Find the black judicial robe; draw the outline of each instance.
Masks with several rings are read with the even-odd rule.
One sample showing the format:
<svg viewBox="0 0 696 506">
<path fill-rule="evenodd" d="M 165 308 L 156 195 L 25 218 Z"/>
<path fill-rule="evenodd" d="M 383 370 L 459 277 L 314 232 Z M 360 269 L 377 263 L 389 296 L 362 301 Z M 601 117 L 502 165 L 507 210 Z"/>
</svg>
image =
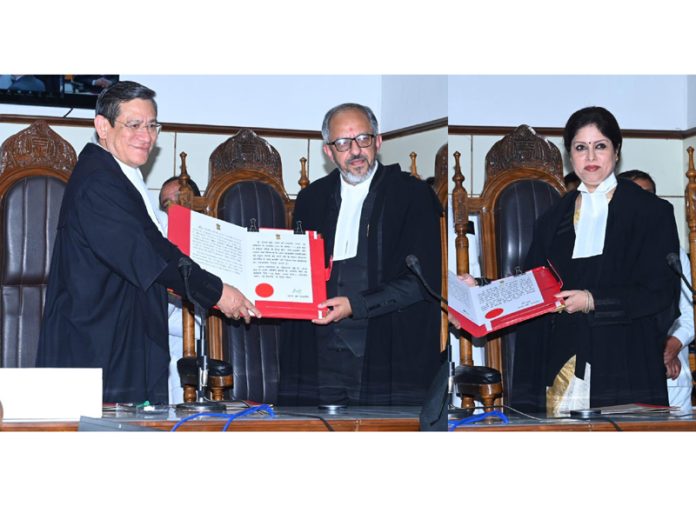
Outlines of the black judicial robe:
<svg viewBox="0 0 696 506">
<path fill-rule="evenodd" d="M 112 154 L 91 142 L 83 149 L 65 190 L 51 264 L 37 358 L 38 367 L 102 367 L 104 402 L 168 402 L 167 378 L 169 358 L 166 287 L 184 293 L 183 283 L 177 269 L 181 251 L 162 236 L 150 218 L 139 193 L 126 177 Z M 221 280 L 194 265 L 190 278 L 191 293 L 200 303 L 210 307 L 219 300 L 222 288 Z"/>
<path fill-rule="evenodd" d="M 511 402 L 514 407 L 529 412 L 545 412 L 545 388 L 551 385 L 555 376 L 570 357 L 577 355 L 576 376 L 584 377 L 584 363 L 591 363 L 590 405 L 596 407 L 638 402 L 664 405 L 668 402 L 663 354 L 667 331 L 678 314 L 679 278 L 668 266 L 666 256 L 679 251 L 678 233 L 671 204 L 642 189 L 633 182 L 620 179 L 609 207 L 604 248 L 602 255 L 581 259 L 571 259 L 575 240 L 573 217 L 577 191 L 570 192 L 537 221 L 525 268 L 545 265 L 548 258 L 558 271 L 564 283 L 563 290 L 588 289 L 595 299 L 595 311 L 585 314 L 553 313 L 530 321 L 518 327 L 514 360 Z"/>
<path fill-rule="evenodd" d="M 439 335 L 441 312 L 439 303 L 430 296 L 406 266 L 405 257 L 412 253 L 419 258 L 423 275 L 434 290 L 440 291 L 441 261 L 439 219 L 442 209 L 432 189 L 425 183 L 401 171 L 398 164 L 387 166 L 379 165 L 370 186 L 370 193 L 375 195 L 366 236 L 359 241 L 367 241 L 368 290 L 350 297 L 354 318 L 369 318 L 361 386 L 361 404 L 384 405 L 420 405 L 441 361 Z M 313 405 L 318 403 L 317 374 L 316 326 L 310 322 L 292 321 L 283 325 L 281 339 L 279 405 Z M 299 193 L 296 202 L 293 222 L 302 221 L 303 229 L 320 231 L 325 241 L 325 260 L 328 267 L 333 248 L 340 202 L 340 172 L 336 168 L 332 173 L 318 180 Z"/>
</svg>

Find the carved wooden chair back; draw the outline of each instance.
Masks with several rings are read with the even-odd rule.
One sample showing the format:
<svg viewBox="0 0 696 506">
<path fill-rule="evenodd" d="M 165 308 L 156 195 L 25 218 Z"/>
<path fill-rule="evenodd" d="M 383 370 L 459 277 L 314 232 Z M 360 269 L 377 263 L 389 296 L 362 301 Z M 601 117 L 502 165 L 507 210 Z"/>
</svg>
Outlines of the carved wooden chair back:
<svg viewBox="0 0 696 506">
<path fill-rule="evenodd" d="M 293 204 L 283 185 L 281 160 L 278 151 L 265 140 L 249 129 L 243 129 L 229 139 L 218 146 L 210 156 L 208 185 L 203 198 L 186 197 L 190 199 L 189 206 L 210 215 L 241 226 L 250 227 L 289 228 L 293 208 Z M 252 321 L 251 325 L 245 325 L 243 320 L 235 321 L 227 319 L 218 313 L 213 313 L 208 320 L 209 336 L 209 357 L 231 363 L 233 370 L 233 385 L 228 397 L 259 402 L 276 402 L 279 373 L 278 344 L 280 325 L 278 321 L 267 318 Z M 195 352 L 193 337 L 193 320 L 187 317 L 184 332 L 184 356 L 193 356 Z M 185 391 L 185 400 L 193 396 L 193 392 Z M 191 328 L 186 330 L 187 321 Z"/>
<path fill-rule="evenodd" d="M 69 143 L 57 134 L 43 121 L 37 121 L 6 140 L 0 147 L 0 311 L 2 325 L 0 329 L 0 367 L 34 367 L 48 275 L 61 203 L 66 183 L 77 160 L 75 151 Z"/>
<path fill-rule="evenodd" d="M 557 147 L 538 135 L 528 126 L 522 125 L 496 143 L 486 155 L 484 187 L 479 197 L 468 197 L 464 188 L 459 157 L 455 155 L 455 170 L 452 208 L 456 238 L 457 268 L 459 273 L 468 272 L 469 258 L 466 234 L 470 215 L 477 215 L 479 220 L 478 240 L 481 256 L 482 275 L 490 279 L 495 279 L 512 274 L 522 265 L 531 242 L 535 220 L 564 194 L 562 155 Z M 500 371 L 503 376 L 503 392 L 509 392 L 513 378 L 514 332 L 489 334 L 486 344 L 486 365 Z M 460 341 L 460 362 L 472 366 L 471 337 L 465 335 Z"/>
</svg>

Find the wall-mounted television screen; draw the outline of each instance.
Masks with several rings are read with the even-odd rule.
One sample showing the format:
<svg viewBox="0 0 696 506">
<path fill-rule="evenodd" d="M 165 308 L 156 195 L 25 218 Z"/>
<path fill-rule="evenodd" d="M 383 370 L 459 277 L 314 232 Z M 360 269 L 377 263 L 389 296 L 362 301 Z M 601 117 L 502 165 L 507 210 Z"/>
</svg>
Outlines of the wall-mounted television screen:
<svg viewBox="0 0 696 506">
<path fill-rule="evenodd" d="M 94 109 L 97 97 L 101 90 L 118 81 L 119 75 L 0 75 L 0 103 L 5 103 L 57 107 Z"/>
</svg>

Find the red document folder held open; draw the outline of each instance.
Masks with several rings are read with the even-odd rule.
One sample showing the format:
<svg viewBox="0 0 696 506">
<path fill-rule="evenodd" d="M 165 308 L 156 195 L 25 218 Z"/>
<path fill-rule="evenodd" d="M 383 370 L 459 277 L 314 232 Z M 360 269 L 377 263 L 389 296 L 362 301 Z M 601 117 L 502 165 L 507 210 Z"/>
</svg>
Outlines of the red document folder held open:
<svg viewBox="0 0 696 506">
<path fill-rule="evenodd" d="M 560 310 L 563 306 L 562 301 L 553 296 L 561 291 L 562 283 L 548 267 L 539 267 L 524 273 L 500 279 L 483 286 L 469 287 L 452 273 L 448 271 L 449 311 L 461 324 L 463 329 L 475 337 L 482 337 L 489 333 L 547 313 Z"/>
<path fill-rule="evenodd" d="M 168 238 L 203 268 L 219 277 L 225 282 L 239 289 L 262 313 L 263 317 L 302 319 L 313 319 L 325 317 L 329 310 L 318 308 L 318 304 L 326 300 L 326 281 L 330 273 L 324 266 L 324 241 L 320 234 L 311 230 L 298 234 L 286 229 L 261 229 L 254 231 L 205 215 L 177 205 L 171 205 L 168 210 L 169 219 Z"/>
</svg>

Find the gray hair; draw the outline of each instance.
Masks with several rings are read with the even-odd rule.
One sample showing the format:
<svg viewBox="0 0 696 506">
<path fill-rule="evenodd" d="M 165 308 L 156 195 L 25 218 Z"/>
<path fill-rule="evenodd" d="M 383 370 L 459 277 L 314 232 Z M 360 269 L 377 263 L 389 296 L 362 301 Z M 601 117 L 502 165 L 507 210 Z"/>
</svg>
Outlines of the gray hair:
<svg viewBox="0 0 696 506">
<path fill-rule="evenodd" d="M 371 125 L 373 135 L 379 135 L 378 122 L 373 112 L 369 107 L 355 103 L 344 103 L 330 109 L 325 116 L 322 125 L 322 135 L 324 143 L 329 143 L 329 126 L 331 121 L 336 114 L 345 110 L 353 109 L 362 112 L 368 119 Z"/>
<path fill-rule="evenodd" d="M 157 116 L 157 105 L 154 99 L 156 93 L 152 90 L 138 83 L 131 81 L 120 81 L 105 89 L 99 94 L 96 105 L 95 112 L 96 115 L 101 115 L 108 119 L 112 127 L 115 126 L 115 121 L 120 113 L 120 107 L 121 103 L 128 102 L 135 99 L 149 100 L 152 104 Z"/>
</svg>

